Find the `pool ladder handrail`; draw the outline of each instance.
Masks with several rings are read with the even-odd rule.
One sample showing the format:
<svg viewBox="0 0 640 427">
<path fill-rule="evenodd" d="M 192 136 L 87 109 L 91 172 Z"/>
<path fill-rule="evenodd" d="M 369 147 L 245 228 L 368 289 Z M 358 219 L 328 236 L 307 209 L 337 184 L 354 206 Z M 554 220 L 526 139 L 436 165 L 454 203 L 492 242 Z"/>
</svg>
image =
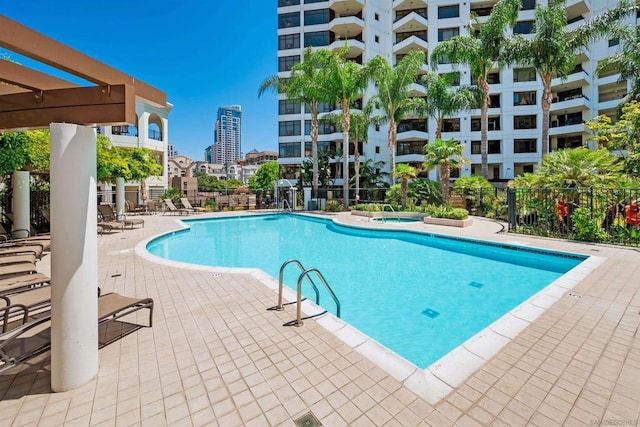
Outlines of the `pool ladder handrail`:
<svg viewBox="0 0 640 427">
<path fill-rule="evenodd" d="M 284 310 L 282 301 L 283 287 L 283 274 L 286 266 L 292 263 L 296 264 L 301 270 L 297 283 L 297 293 L 296 302 L 297 306 L 296 313 L 296 320 L 294 325 L 299 327 L 303 325 L 301 318 L 301 305 L 302 299 L 301 288 L 303 279 L 306 277 L 309 281 L 316 294 L 316 305 L 319 305 L 319 293 L 317 287 L 309 275 L 314 272 L 322 283 L 336 305 L 336 316 L 340 318 L 341 309 L 339 301 L 332 289 L 320 271 L 316 268 L 309 268 L 305 269 L 300 261 L 296 259 L 290 259 L 283 263 L 280 269 L 279 276 L 278 305 L 274 309 L 278 311 Z"/>
<path fill-rule="evenodd" d="M 297 265 L 302 273 L 305 271 L 305 268 L 299 260 L 295 259 L 289 259 L 282 264 L 279 271 L 278 299 L 277 307 L 272 308 L 277 311 L 280 311 L 284 310 L 283 303 L 283 282 L 284 270 L 286 266 L 293 263 Z M 317 287 L 313 281 L 309 279 L 311 285 L 315 292 L 316 296 L 316 304 L 319 304 L 319 292 Z"/>
<path fill-rule="evenodd" d="M 392 212 L 393 212 L 395 216 L 398 221 L 400 220 L 398 213 L 394 210 L 393 206 L 389 204 L 383 204 L 381 211 L 381 216 L 383 224 L 385 221 L 385 217 L 384 213 L 385 211 L 385 207 L 389 207 L 391 211 Z"/>
<path fill-rule="evenodd" d="M 289 212 L 292 212 L 292 209 L 287 199 L 283 199 L 283 207 L 281 211 L 282 212 L 286 211 L 285 210 L 285 205 L 287 206 L 286 210 Z"/>
</svg>

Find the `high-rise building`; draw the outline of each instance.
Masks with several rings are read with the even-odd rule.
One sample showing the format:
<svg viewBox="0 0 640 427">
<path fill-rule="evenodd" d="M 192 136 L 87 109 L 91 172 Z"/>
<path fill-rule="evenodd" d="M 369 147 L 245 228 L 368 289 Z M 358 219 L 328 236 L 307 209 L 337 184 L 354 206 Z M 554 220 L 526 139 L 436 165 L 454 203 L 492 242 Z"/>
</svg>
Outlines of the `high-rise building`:
<svg viewBox="0 0 640 427">
<path fill-rule="evenodd" d="M 348 44 L 348 58 L 362 64 L 379 54 L 393 65 L 410 51 L 418 49 L 427 53 L 427 60 L 420 73 L 425 73 L 432 69 L 428 55 L 440 42 L 459 34 L 468 34 L 471 16 L 476 15 L 480 22 L 485 22 L 497 0 L 471 0 L 466 2 L 441 0 L 278 0 L 278 77 L 289 77 L 291 67 L 300 61 L 307 46 L 337 50 Z M 542 82 L 532 69 L 516 67 L 497 68 L 489 77 L 491 100 L 489 111 L 488 148 L 489 180 L 500 187 L 510 178 L 531 171 L 541 160 L 542 109 L 541 104 Z M 566 79 L 555 78 L 552 82 L 553 101 L 550 113 L 550 150 L 587 145 L 589 139 L 584 122 L 600 114 L 614 116 L 617 105 L 627 92 L 627 82 L 619 80 L 619 73 L 597 74 L 598 62 L 617 51 L 617 40 L 600 39 L 582 51 L 577 58 L 575 68 Z M 279 95 L 279 158 L 282 176 L 291 180 L 297 178 L 301 162 L 311 154 L 310 115 L 304 106 L 287 100 L 284 95 Z M 465 144 L 464 156 L 472 162 L 459 172 L 463 175 L 481 175 L 480 132 L 480 109 L 474 109 L 445 120 L 442 139 L 453 138 Z M 435 138 L 435 119 L 414 117 L 398 123 L 396 162 L 420 165 L 423 161 L 423 146 Z M 567 32 L 617 4 L 617 0 L 566 0 Z M 388 173 L 390 156 L 387 140 L 388 127 L 380 126 L 369 130 L 367 143 L 362 148 L 363 158 L 384 162 Z M 518 22 L 512 32 L 523 34 L 532 33 L 535 2 L 546 4 L 547 0 L 523 0 Z M 320 124 L 319 146 L 331 151 L 341 147 L 342 136 L 329 126 Z M 438 64 L 437 72 L 460 71 L 460 85 L 474 84 L 469 67 L 460 65 Z M 411 88 L 412 96 L 426 96 L 425 88 L 416 82 Z M 364 103 L 376 92 L 371 84 L 364 96 Z M 332 111 L 336 106 L 320 105 L 320 112 Z M 636 25 L 636 15 L 628 18 L 629 25 Z M 433 170 L 430 175 L 434 180 L 437 174 Z M 334 185 L 342 185 L 338 178 Z"/>
<path fill-rule="evenodd" d="M 215 141 L 211 148 L 210 153 L 211 159 L 207 159 L 210 163 L 219 164 L 226 164 L 241 159 L 241 123 L 242 117 L 241 106 L 237 105 L 218 108 L 217 119 L 215 125 Z"/>
</svg>

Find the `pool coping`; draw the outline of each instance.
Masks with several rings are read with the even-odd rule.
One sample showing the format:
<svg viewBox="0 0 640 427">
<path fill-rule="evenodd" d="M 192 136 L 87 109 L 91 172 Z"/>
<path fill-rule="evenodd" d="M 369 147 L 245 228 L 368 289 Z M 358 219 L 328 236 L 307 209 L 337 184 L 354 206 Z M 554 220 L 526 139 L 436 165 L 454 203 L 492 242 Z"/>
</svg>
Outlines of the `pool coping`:
<svg viewBox="0 0 640 427">
<path fill-rule="evenodd" d="M 530 297 L 426 368 L 422 369 L 349 324 L 308 300 L 302 301 L 302 311 L 324 328 L 431 404 L 436 404 L 461 384 L 493 357 L 508 343 L 533 322 L 563 296 L 581 297 L 570 292 L 579 282 L 605 261 L 606 257 L 579 255 L 586 258 L 581 263 Z M 207 266 L 167 260 L 149 253 L 146 248 L 149 242 L 160 237 L 181 232 L 189 228 L 185 222 L 176 218 L 177 229 L 155 235 L 138 243 L 134 250 L 136 254 L 147 261 L 178 268 L 205 271 L 215 273 L 248 274 L 272 290 L 277 295 L 279 281 L 259 268 L 240 268 Z M 521 244 L 488 242 L 495 246 L 516 247 L 547 253 L 557 253 L 551 250 L 527 246 Z M 406 230 L 418 234 L 429 234 L 452 239 L 476 242 L 486 242 L 478 239 L 446 235 L 418 230 Z M 326 218 L 339 225 L 354 228 L 373 229 L 365 225 L 345 223 L 335 218 Z M 288 287 L 283 288 L 283 298 L 289 302 L 296 301 L 296 293 Z M 240 215 L 227 215 L 216 218 L 263 215 L 257 212 Z M 315 218 L 320 216 L 304 214 Z M 391 227 L 390 231 L 400 231 Z M 374 228 L 381 231 L 385 228 Z"/>
</svg>

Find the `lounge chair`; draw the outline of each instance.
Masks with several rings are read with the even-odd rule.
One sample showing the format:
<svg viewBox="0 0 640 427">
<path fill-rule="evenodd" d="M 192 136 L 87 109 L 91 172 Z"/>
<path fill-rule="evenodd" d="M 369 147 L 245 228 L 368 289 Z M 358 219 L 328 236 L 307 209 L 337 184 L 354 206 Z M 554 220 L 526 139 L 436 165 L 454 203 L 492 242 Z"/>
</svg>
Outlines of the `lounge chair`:
<svg viewBox="0 0 640 427">
<path fill-rule="evenodd" d="M 28 308 L 19 304 L 15 304 L 0 308 L 0 320 L 7 318 L 14 319 L 11 324 L 3 322 L 0 335 L 0 373 L 5 371 L 24 361 L 48 350 L 51 344 L 50 311 L 33 320 L 28 321 Z M 152 327 L 153 302 L 151 298 L 138 299 L 128 297 L 113 293 L 109 293 L 98 297 L 98 325 L 105 324 L 144 308 L 149 309 L 148 327 Z M 136 325 L 140 328 L 145 325 Z"/>
<path fill-rule="evenodd" d="M 144 228 L 144 219 L 140 218 L 128 218 L 124 215 L 120 220 L 116 215 L 110 205 L 98 205 L 99 212 L 102 217 L 103 221 L 100 222 L 100 224 L 108 224 L 113 226 L 117 223 L 120 223 L 123 230 L 127 226 L 132 229 L 134 225 L 142 225 Z"/>
<path fill-rule="evenodd" d="M 9 278 L 0 279 L 0 293 L 5 293 L 14 292 L 27 289 L 44 284 L 50 283 L 50 278 L 42 273 L 31 273 L 29 274 L 23 274 L 9 277 Z"/>
<path fill-rule="evenodd" d="M 164 199 L 165 204 L 167 207 L 168 211 L 172 214 L 178 213 L 183 214 L 189 214 L 190 212 L 188 209 L 184 208 L 177 208 L 174 204 L 172 200 L 168 198 Z M 167 212 L 166 210 L 165 213 Z"/>
<path fill-rule="evenodd" d="M 190 204 L 189 200 L 185 197 L 186 198 L 180 198 L 181 203 L 184 208 L 192 211 L 193 212 L 205 212 L 206 210 L 205 208 L 199 207 L 194 207 Z"/>
<path fill-rule="evenodd" d="M 11 234 L 0 222 L 0 244 L 11 243 L 27 244 L 32 243 L 38 244 L 42 246 L 45 251 L 50 250 L 50 244 L 51 244 L 49 235 L 45 235 L 31 236 L 30 230 L 15 230 Z M 15 237 L 16 232 L 23 232 L 20 234 L 26 234 L 28 237 Z"/>
<path fill-rule="evenodd" d="M 125 200 L 125 206 L 128 213 L 133 214 L 141 214 L 145 212 L 146 208 L 143 206 L 136 206 L 133 201 L 127 200 Z"/>
<path fill-rule="evenodd" d="M 34 263 L 22 262 L 23 263 L 7 264 L 0 264 L 0 279 L 10 278 L 14 276 L 33 274 L 37 273 L 37 269 Z"/>
<path fill-rule="evenodd" d="M 44 249 L 42 245 L 33 243 L 33 244 L 24 243 L 20 242 L 12 242 L 8 243 L 4 243 L 0 244 L 0 257 L 5 256 L 10 256 L 24 254 L 32 254 L 38 258 L 42 256 Z"/>
<path fill-rule="evenodd" d="M 36 261 L 36 256 L 32 252 L 27 254 L 10 255 L 4 256 L 0 256 L 0 265 L 5 265 L 25 263 L 30 263 L 34 264 Z"/>
<path fill-rule="evenodd" d="M 29 317 L 32 317 L 36 311 L 50 307 L 51 301 L 51 291 L 50 284 L 44 284 L 41 286 L 13 291 L 6 291 L 5 295 L 0 293 L 0 305 L 4 306 L 17 305 L 26 307 Z"/>
</svg>

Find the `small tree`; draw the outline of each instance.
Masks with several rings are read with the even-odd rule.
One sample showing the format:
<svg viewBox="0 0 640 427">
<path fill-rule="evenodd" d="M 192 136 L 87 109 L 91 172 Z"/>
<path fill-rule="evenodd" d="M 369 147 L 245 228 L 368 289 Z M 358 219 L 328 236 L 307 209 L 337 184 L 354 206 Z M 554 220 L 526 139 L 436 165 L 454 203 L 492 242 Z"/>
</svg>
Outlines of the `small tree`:
<svg viewBox="0 0 640 427">
<path fill-rule="evenodd" d="M 415 168 L 407 164 L 402 163 L 396 165 L 394 172 L 394 176 L 401 180 L 401 199 L 400 201 L 403 208 L 405 207 L 406 203 L 407 195 L 407 191 L 408 181 L 413 178 L 417 177 L 417 172 Z"/>
<path fill-rule="evenodd" d="M 278 178 L 279 174 L 279 166 L 277 161 L 271 161 L 273 162 L 268 162 L 260 166 L 256 172 L 256 174 L 249 179 L 249 188 L 254 191 L 259 192 L 273 189 Z"/>
<path fill-rule="evenodd" d="M 446 141 L 439 139 L 432 143 L 425 145 L 424 150 L 425 161 L 424 164 L 425 168 L 430 169 L 437 167 L 439 168 L 439 177 L 442 187 L 443 200 L 447 202 L 449 197 L 450 177 L 452 168 L 461 168 L 468 160 L 462 158 L 464 147 L 461 143 L 452 139 Z"/>
<path fill-rule="evenodd" d="M 143 202 L 147 200 L 146 193 L 146 186 L 145 181 L 148 177 L 162 174 L 162 165 L 159 164 L 152 150 L 144 148 L 117 147 L 122 156 L 128 164 L 128 174 L 122 175 L 127 181 L 136 181 L 140 182 L 141 198 Z"/>
</svg>

